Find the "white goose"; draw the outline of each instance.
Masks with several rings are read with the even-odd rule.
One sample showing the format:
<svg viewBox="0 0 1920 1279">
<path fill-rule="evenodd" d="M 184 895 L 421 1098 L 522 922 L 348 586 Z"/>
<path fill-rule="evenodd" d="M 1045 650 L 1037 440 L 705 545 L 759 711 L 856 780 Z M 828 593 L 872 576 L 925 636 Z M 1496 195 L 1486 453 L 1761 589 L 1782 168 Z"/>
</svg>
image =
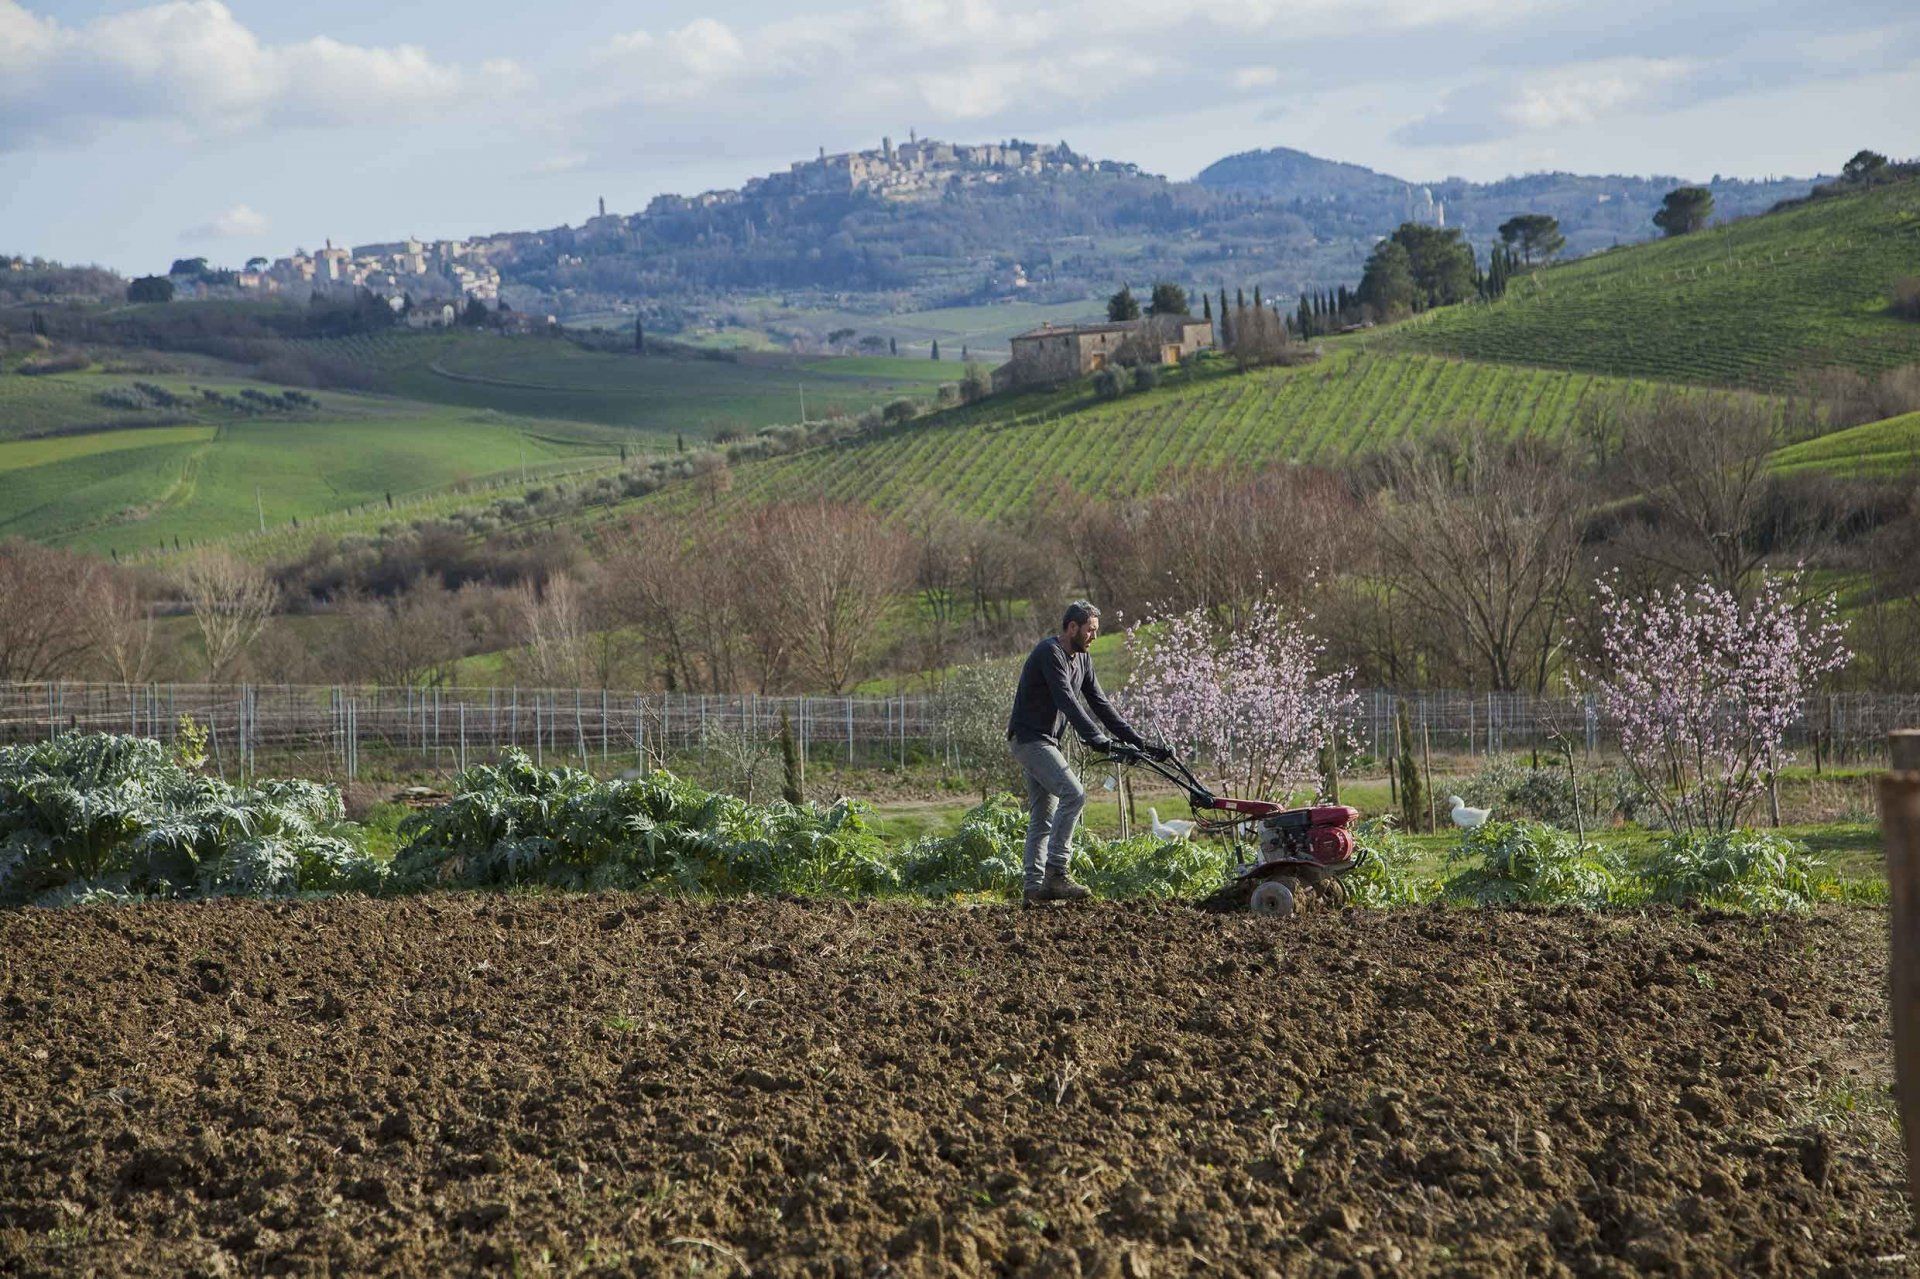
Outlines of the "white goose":
<svg viewBox="0 0 1920 1279">
<path fill-rule="evenodd" d="M 1192 820 L 1172 819 L 1164 822 L 1158 817 L 1157 809 L 1150 807 L 1149 811 L 1154 837 L 1164 840 L 1190 840 L 1195 824 Z"/>
<path fill-rule="evenodd" d="M 1484 825 L 1491 815 L 1491 810 L 1467 807 L 1461 797 L 1455 795 L 1449 797 L 1451 806 L 1451 818 L 1455 825 L 1464 829 L 1473 829 Z"/>
</svg>

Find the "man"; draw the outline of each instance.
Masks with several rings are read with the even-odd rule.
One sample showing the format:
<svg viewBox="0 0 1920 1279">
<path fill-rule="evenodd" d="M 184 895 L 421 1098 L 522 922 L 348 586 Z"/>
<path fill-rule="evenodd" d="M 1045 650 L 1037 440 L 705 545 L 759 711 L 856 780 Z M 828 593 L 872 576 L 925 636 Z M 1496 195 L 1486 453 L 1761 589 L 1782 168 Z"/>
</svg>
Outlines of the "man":
<svg viewBox="0 0 1920 1279">
<path fill-rule="evenodd" d="M 1060 732 L 1068 722 L 1090 749 L 1124 758 L 1140 753 L 1162 760 L 1172 752 L 1146 743 L 1112 706 L 1099 686 L 1088 651 L 1099 630 L 1099 610 L 1083 599 L 1066 607 L 1059 634 L 1043 639 L 1031 652 L 1021 672 L 1007 732 L 1013 754 L 1026 774 L 1030 816 L 1025 844 L 1024 895 L 1027 904 L 1086 899 L 1091 891 L 1068 877 L 1072 835 L 1087 794 L 1060 750 Z"/>
</svg>

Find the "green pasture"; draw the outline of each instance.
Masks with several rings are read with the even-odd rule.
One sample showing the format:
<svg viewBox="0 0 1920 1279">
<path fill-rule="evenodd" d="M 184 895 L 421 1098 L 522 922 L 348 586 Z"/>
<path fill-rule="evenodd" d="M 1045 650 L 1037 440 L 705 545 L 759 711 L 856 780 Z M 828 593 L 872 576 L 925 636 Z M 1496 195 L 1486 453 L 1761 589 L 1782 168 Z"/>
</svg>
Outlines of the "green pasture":
<svg viewBox="0 0 1920 1279">
<path fill-rule="evenodd" d="M 102 453 L 140 450 L 165 446 L 204 444 L 213 440 L 217 428 L 206 424 L 144 428 L 133 428 L 77 434 L 47 436 L 0 443 L 0 473 L 49 466 Z"/>
<path fill-rule="evenodd" d="M 1893 474 L 1920 471 L 1920 411 L 1835 432 L 1783 448 L 1775 454 L 1775 467 L 1782 471 L 1820 471 L 1845 474 Z"/>
<path fill-rule="evenodd" d="M 1499 301 L 1438 309 L 1381 336 L 1395 346 L 1482 359 L 1701 383 L 1783 390 L 1792 388 L 1812 369 L 1840 365 L 1871 373 L 1920 360 L 1920 323 L 1896 318 L 1888 310 L 1895 282 L 1920 273 L 1920 183 L 1910 181 L 1742 220 L 1694 234 L 1621 248 L 1517 276 Z"/>
<path fill-rule="evenodd" d="M 359 363 L 374 373 L 381 390 L 413 400 L 535 417 L 588 422 L 635 432 L 637 446 L 671 445 L 678 434 L 693 438 L 801 421 L 803 408 L 808 419 L 856 412 L 901 396 L 929 394 L 929 376 L 906 361 L 807 359 L 761 353 L 718 359 L 681 352 L 638 355 L 589 350 L 558 337 L 449 331 L 395 333 L 308 342 L 307 348 Z M 952 364 L 944 380 L 958 380 L 960 367 Z"/>
<path fill-rule="evenodd" d="M 560 433 L 550 424 L 518 423 L 492 415 L 429 409 L 412 415 L 350 420 L 241 420 L 206 428 L 79 435 L 54 441 L 26 441 L 0 446 L 0 460 L 16 449 L 49 453 L 35 462 L 0 466 L 0 532 L 97 551 L 131 552 L 257 530 L 262 517 L 270 527 L 366 503 L 383 504 L 390 492 L 397 501 L 410 495 L 538 465 L 605 454 L 605 441 Z M 129 442 L 161 434 L 186 437 L 136 448 Z"/>
</svg>

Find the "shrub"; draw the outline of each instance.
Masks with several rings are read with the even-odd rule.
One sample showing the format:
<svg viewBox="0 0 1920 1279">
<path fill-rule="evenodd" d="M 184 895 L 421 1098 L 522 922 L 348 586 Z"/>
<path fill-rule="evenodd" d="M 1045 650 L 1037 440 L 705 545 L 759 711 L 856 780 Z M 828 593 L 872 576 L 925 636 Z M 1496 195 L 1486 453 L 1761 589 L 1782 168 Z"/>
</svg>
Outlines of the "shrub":
<svg viewBox="0 0 1920 1279">
<path fill-rule="evenodd" d="M 967 812 L 955 833 L 919 839 L 901 854 L 897 865 L 902 888 L 938 898 L 967 893 L 1017 894 L 1021 890 L 1027 813 L 1023 801 L 1002 792 Z M 1102 897 L 1203 897 L 1219 886 L 1229 867 L 1229 853 L 1214 841 L 1161 841 L 1149 835 L 1111 841 L 1083 828 L 1076 833 L 1073 873 Z"/>
<path fill-rule="evenodd" d="M 1471 806 L 1491 808 L 1497 816 L 1527 819 L 1568 827 L 1575 823 L 1574 785 L 1564 768 L 1528 768 L 1509 758 L 1492 760 L 1480 772 L 1459 785 L 1458 792 Z M 1592 771 L 1580 778 L 1581 815 L 1589 822 L 1615 816 L 1624 821 L 1634 821 L 1651 806 L 1645 788 L 1628 768 L 1611 767 Z"/>
<path fill-rule="evenodd" d="M 1145 391 L 1153 389 L 1159 385 L 1161 374 L 1159 366 L 1142 362 L 1134 367 L 1132 373 L 1132 388 L 1137 391 Z"/>
<path fill-rule="evenodd" d="M 1703 905 L 1742 910 L 1805 910 L 1831 881 L 1824 864 L 1792 841 L 1776 835 L 1744 830 L 1689 835 L 1677 833 L 1664 841 L 1644 871 L 1647 887 L 1653 899 L 1680 905 Z"/>
<path fill-rule="evenodd" d="M 1891 310 L 1895 315 L 1906 319 L 1920 321 L 1920 276 L 1904 278 L 1897 282 L 1893 289 Z"/>
<path fill-rule="evenodd" d="M 1423 895 L 1418 884 L 1405 872 L 1413 852 L 1390 816 L 1366 819 L 1356 826 L 1357 864 L 1342 880 L 1350 903 L 1358 906 L 1384 908 L 1418 903 Z"/>
<path fill-rule="evenodd" d="M 1097 371 L 1092 377 L 1092 388 L 1096 396 L 1102 399 L 1111 400 L 1117 399 L 1126 393 L 1130 380 L 1126 372 L 1117 367 L 1110 366 Z"/>
<path fill-rule="evenodd" d="M 1466 833 L 1448 859 L 1449 866 L 1472 858 L 1479 862 L 1451 875 L 1440 888 L 1444 898 L 1480 905 L 1553 904 L 1595 907 L 1607 905 L 1621 895 L 1623 868 L 1617 856 L 1592 844 L 1580 845 L 1570 833 L 1543 823 L 1492 821 Z"/>
<path fill-rule="evenodd" d="M 332 787 L 306 781 L 263 781 L 241 788 L 192 772 L 152 739 L 108 734 L 71 735 L 35 745 L 0 748 L 0 901 L 58 903 L 130 896 L 179 897 L 237 895 L 270 896 L 379 886 L 385 869 L 359 849 L 356 828 L 345 822 L 340 797 Z"/>
<path fill-rule="evenodd" d="M 25 360 L 17 368 L 18 373 L 25 376 L 45 375 L 85 370 L 92 362 L 84 353 L 69 351 L 65 352 L 55 352 Z"/>
</svg>

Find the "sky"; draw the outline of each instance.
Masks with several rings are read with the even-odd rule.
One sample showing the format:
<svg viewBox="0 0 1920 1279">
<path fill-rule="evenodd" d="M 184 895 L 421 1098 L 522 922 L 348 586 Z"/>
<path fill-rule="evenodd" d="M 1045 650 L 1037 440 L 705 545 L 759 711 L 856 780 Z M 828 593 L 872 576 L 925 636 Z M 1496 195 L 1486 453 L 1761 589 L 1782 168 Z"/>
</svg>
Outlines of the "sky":
<svg viewBox="0 0 1920 1279">
<path fill-rule="evenodd" d="M 1283 145 L 1416 180 L 1489 179 L 1542 169 L 1705 177 L 1829 174 L 1862 146 L 1903 158 L 1920 155 L 1920 5 L 1910 0 L 1829 0 L 1822 4 L 1719 0 L 1139 0 L 823 0 L 800 11 L 776 1 L 334 0 L 0 0 L 0 250 L 147 273 L 189 255 L 228 265 L 303 248 L 580 224 L 603 196 L 610 212 L 636 211 L 657 193 L 731 186 L 815 154 L 878 146 L 882 136 L 1057 141 L 1181 180 L 1233 152 Z"/>
</svg>

